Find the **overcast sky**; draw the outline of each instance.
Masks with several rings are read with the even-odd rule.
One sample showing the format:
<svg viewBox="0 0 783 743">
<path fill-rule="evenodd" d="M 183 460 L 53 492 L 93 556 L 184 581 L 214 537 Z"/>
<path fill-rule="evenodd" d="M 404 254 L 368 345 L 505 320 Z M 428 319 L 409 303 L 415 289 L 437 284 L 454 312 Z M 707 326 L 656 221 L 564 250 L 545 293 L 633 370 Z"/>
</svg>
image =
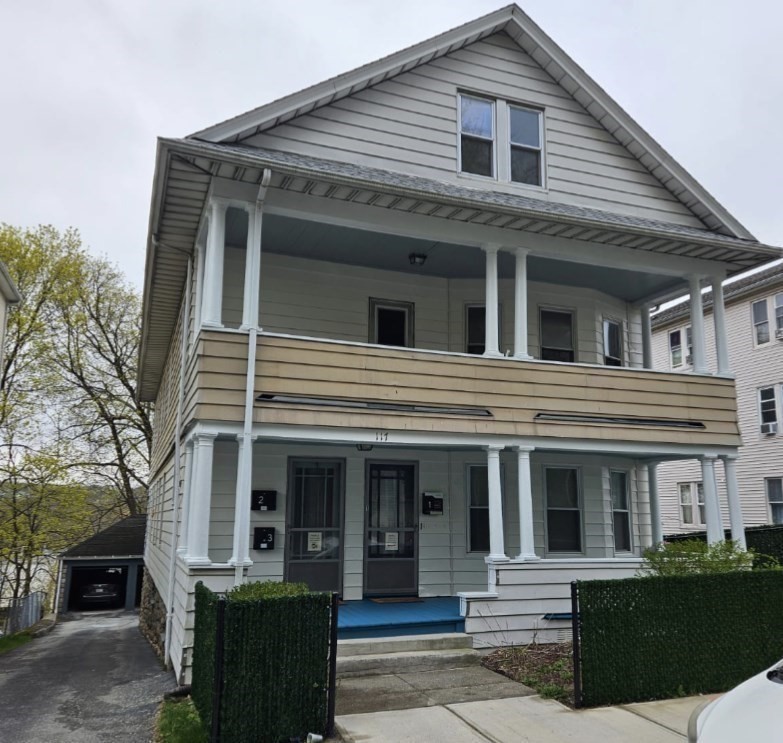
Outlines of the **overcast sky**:
<svg viewBox="0 0 783 743">
<path fill-rule="evenodd" d="M 180 137 L 427 38 L 500 7 L 503 0 L 298 0 L 23 0 L 0 0 L 0 101 L 0 221 L 23 226 L 45 223 L 77 227 L 90 249 L 116 260 L 135 284 L 141 286 L 156 136 Z M 783 4 L 770 0 L 525 0 L 520 6 L 759 239 L 782 246 L 783 100 Z"/>
</svg>

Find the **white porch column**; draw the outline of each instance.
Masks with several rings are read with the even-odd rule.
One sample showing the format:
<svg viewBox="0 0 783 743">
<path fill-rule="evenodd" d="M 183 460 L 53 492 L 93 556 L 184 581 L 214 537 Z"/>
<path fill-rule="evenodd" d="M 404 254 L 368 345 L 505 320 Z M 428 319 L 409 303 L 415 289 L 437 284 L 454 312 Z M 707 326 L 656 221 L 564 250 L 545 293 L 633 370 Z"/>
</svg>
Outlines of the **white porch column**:
<svg viewBox="0 0 783 743">
<path fill-rule="evenodd" d="M 701 277 L 693 275 L 689 277 L 690 285 L 690 300 L 691 314 L 693 370 L 695 373 L 706 374 L 708 370 L 706 362 L 706 350 L 701 283 Z"/>
<path fill-rule="evenodd" d="M 490 553 L 486 559 L 489 562 L 509 561 L 504 548 L 504 529 L 502 507 L 502 493 L 499 454 L 502 447 L 490 445 L 487 449 L 488 467 L 488 499 L 489 521 Z"/>
<path fill-rule="evenodd" d="M 717 369 L 717 374 L 727 376 L 731 374 L 730 364 L 728 352 L 728 343 L 725 316 L 725 310 L 722 279 L 715 277 L 712 281 L 713 311 L 713 315 L 715 334 Z"/>
<path fill-rule="evenodd" d="M 501 356 L 499 349 L 498 304 L 498 253 L 499 247 L 495 245 L 487 245 L 482 247 L 486 255 L 485 322 L 485 347 L 484 356 L 497 357 Z"/>
<path fill-rule="evenodd" d="M 201 315 L 202 325 L 209 327 L 222 327 L 222 305 L 225 235 L 225 220 L 227 203 L 218 199 L 213 199 L 209 206 L 209 224 L 204 265 L 202 300 L 203 305 Z"/>
<path fill-rule="evenodd" d="M 248 220 L 243 297 L 243 312 L 240 330 L 248 331 L 251 327 L 256 328 L 258 323 L 261 237 L 260 230 L 260 219 L 256 219 L 259 210 L 255 204 L 247 204 L 246 209 Z"/>
<path fill-rule="evenodd" d="M 515 252 L 516 257 L 515 278 L 515 290 L 514 335 L 514 359 L 528 360 L 532 358 L 528 353 L 528 324 L 527 304 L 528 300 L 527 293 L 527 259 L 528 251 L 518 247 Z"/>
<path fill-rule="evenodd" d="M 728 508 L 730 517 L 731 533 L 732 540 L 744 549 L 747 549 L 746 539 L 738 487 L 736 471 L 736 463 L 737 455 L 734 454 L 730 455 L 722 455 L 721 458 L 723 460 L 727 492 Z"/>
<path fill-rule="evenodd" d="M 714 544 L 724 540 L 724 535 L 720 511 L 714 464 L 717 457 L 713 454 L 708 454 L 701 457 L 702 476 L 705 504 L 705 518 L 708 544 Z"/>
<path fill-rule="evenodd" d="M 643 369 L 653 369 L 652 346 L 651 306 L 646 304 L 641 307 L 642 343 L 643 365 Z"/>
<path fill-rule="evenodd" d="M 188 533 L 188 549 L 186 557 L 186 562 L 191 565 L 202 565 L 211 563 L 208 553 L 208 548 L 210 525 L 210 515 L 214 445 L 216 434 L 212 433 L 198 433 L 193 435 L 194 445 L 194 456 L 192 480 L 189 497 L 190 503 Z"/>
<path fill-rule="evenodd" d="M 181 555 L 186 555 L 188 551 L 189 531 L 189 521 L 190 503 L 192 496 L 193 483 L 192 481 L 194 441 L 190 439 L 185 442 L 185 453 L 182 498 L 181 533 L 177 553 Z"/>
<path fill-rule="evenodd" d="M 242 575 L 242 568 L 253 564 L 249 554 L 249 538 L 252 480 L 252 467 L 253 441 L 252 437 L 245 434 L 241 434 L 236 437 L 238 443 L 237 474 L 235 500 L 235 511 L 232 555 L 228 563 L 238 568 L 236 584 L 241 583 Z"/>
<path fill-rule="evenodd" d="M 662 524 L 659 498 L 657 484 L 657 462 L 651 462 L 647 464 L 648 480 L 648 485 L 650 508 L 651 521 L 652 543 L 653 548 L 659 545 L 663 542 Z"/>
<path fill-rule="evenodd" d="M 531 447 L 521 447 L 516 447 L 518 463 L 518 498 L 520 538 L 520 552 L 516 559 L 528 561 L 540 559 L 535 552 L 533 520 L 532 486 L 531 481 L 530 458 Z"/>
</svg>

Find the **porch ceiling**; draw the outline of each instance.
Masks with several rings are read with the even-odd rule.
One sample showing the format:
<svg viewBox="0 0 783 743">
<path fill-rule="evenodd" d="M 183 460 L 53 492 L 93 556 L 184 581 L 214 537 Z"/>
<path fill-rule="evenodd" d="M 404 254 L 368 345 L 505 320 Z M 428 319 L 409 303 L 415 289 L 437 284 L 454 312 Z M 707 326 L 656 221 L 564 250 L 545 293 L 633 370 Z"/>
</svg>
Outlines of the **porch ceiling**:
<svg viewBox="0 0 783 743">
<path fill-rule="evenodd" d="M 263 251 L 307 259 L 322 260 L 390 271 L 453 279 L 485 279 L 485 257 L 482 250 L 469 246 L 397 236 L 269 214 L 263 222 Z M 628 302 L 636 302 L 646 297 L 686 286 L 684 281 L 672 277 L 531 256 L 528 260 L 528 276 L 531 281 L 593 289 Z M 230 210 L 227 222 L 227 242 L 244 247 L 246 221 L 241 213 Z M 500 251 L 499 256 L 499 273 L 501 278 L 514 279 L 515 259 L 510 252 Z M 411 253 L 427 255 L 424 266 L 412 266 L 408 258 Z"/>
</svg>

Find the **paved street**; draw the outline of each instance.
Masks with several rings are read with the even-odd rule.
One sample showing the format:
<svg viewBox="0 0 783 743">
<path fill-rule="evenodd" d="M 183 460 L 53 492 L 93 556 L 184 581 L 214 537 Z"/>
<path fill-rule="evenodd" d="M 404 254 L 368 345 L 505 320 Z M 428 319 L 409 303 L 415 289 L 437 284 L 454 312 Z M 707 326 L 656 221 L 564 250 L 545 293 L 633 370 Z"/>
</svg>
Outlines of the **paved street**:
<svg viewBox="0 0 783 743">
<path fill-rule="evenodd" d="M 93 612 L 76 620 L 59 623 L 52 632 L 0 657 L 0 743 L 140 743 L 151 740 L 154 713 L 163 693 L 175 687 L 173 675 L 164 671 L 151 649 L 138 630 L 138 615 L 131 612 Z"/>
</svg>

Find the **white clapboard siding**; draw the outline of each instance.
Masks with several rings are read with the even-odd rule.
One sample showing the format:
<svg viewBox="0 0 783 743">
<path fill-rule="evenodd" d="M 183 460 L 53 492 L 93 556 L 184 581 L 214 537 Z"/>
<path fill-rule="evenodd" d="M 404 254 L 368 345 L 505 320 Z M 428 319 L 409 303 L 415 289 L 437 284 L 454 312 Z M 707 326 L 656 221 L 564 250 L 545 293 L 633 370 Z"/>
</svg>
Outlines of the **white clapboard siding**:
<svg viewBox="0 0 783 743">
<path fill-rule="evenodd" d="M 703 224 L 628 152 L 589 112 L 572 98 L 558 83 L 504 33 L 499 33 L 345 98 L 249 138 L 248 144 L 389 169 L 485 188 L 488 180 L 464 178 L 457 173 L 457 91 L 465 91 L 543 108 L 545 112 L 545 146 L 547 169 L 547 189 L 532 190 L 489 180 L 491 188 L 533 194 L 559 201 L 643 216 L 703 228 Z"/>
<path fill-rule="evenodd" d="M 261 284 L 260 321 L 265 331 L 360 342 L 369 341 L 369 298 L 408 302 L 414 304 L 415 344 L 417 348 L 462 352 L 466 350 L 465 322 L 467 305 L 484 303 L 485 282 L 479 279 L 445 279 L 266 253 L 264 257 Z M 604 317 L 619 320 L 625 329 L 625 362 L 639 366 L 641 341 L 639 313 L 624 302 L 594 290 L 529 281 L 528 288 L 528 354 L 540 358 L 539 307 L 570 310 L 574 315 L 576 360 L 585 363 L 603 363 L 603 339 L 602 322 Z M 224 275 L 223 321 L 229 327 L 238 327 L 241 322 L 243 285 L 244 249 L 229 246 L 226 250 L 226 271 Z M 502 328 L 500 340 L 500 350 L 513 352 L 514 320 L 514 283 L 509 278 L 498 281 Z"/>
<path fill-rule="evenodd" d="M 731 368 L 735 375 L 739 421 L 743 445 L 738 452 L 737 473 L 744 523 L 748 526 L 769 523 L 771 518 L 765 487 L 765 478 L 783 477 L 783 433 L 768 437 L 761 434 L 758 407 L 758 388 L 777 385 L 779 393 L 783 382 L 783 341 L 772 340 L 769 345 L 754 347 L 751 317 L 751 303 L 763 297 L 775 295 L 777 288 L 745 298 L 727 305 L 726 318 Z M 683 524 L 679 508 L 677 482 L 698 482 L 702 481 L 700 464 L 695 461 L 660 464 L 658 468 L 658 489 L 661 506 L 664 534 L 700 529 Z M 669 370 L 668 331 L 690 324 L 688 319 L 655 331 L 653 340 L 654 368 Z M 707 359 L 711 372 L 716 369 L 713 315 L 708 312 L 705 319 Z M 726 527 L 730 525 L 726 500 L 725 479 L 722 464 L 717 462 L 716 471 L 723 523 Z M 774 316 L 770 313 L 770 319 L 774 324 Z"/>
<path fill-rule="evenodd" d="M 546 620 L 543 616 L 550 613 L 571 613 L 570 583 L 575 580 L 615 579 L 633 577 L 639 568 L 641 560 L 631 558 L 608 561 L 593 560 L 573 561 L 560 560 L 535 563 L 522 563 L 497 566 L 497 598 L 465 598 L 465 631 L 473 636 L 474 648 L 527 644 L 533 642 L 555 642 L 570 639 L 571 620 Z"/>
</svg>

